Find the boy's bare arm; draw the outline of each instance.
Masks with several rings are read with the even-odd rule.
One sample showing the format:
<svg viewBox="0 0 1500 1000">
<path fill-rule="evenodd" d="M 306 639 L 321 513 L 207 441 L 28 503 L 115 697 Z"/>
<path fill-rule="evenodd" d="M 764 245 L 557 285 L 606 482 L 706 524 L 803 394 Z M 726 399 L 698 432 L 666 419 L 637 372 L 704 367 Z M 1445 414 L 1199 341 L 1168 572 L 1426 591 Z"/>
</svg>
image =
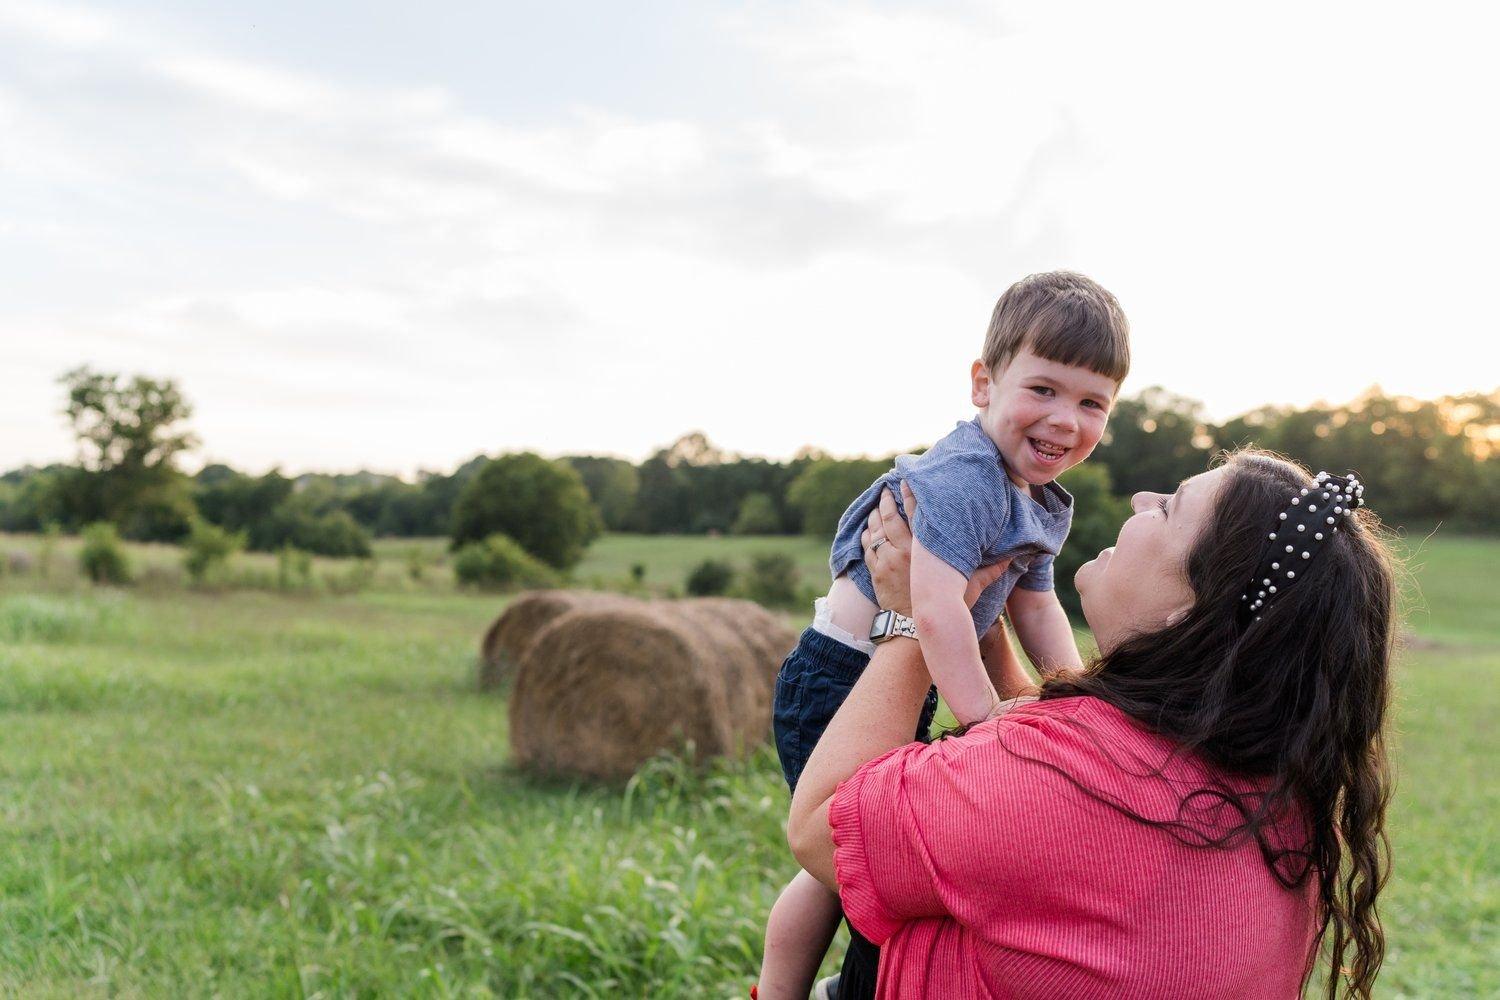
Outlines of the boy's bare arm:
<svg viewBox="0 0 1500 1000">
<path fill-rule="evenodd" d="M 923 546 L 913 536 L 910 579 L 913 611 L 922 653 L 932 678 L 956 719 L 962 724 L 980 721 L 988 717 L 998 698 L 983 665 L 970 611 L 964 598 L 970 580 Z"/>
<path fill-rule="evenodd" d="M 1007 604 L 1011 621 L 1023 649 L 1032 663 L 1044 677 L 1063 671 L 1082 669 L 1082 660 L 1069 622 L 1054 591 L 1031 591 L 1017 586 L 1012 592 Z"/>
<path fill-rule="evenodd" d="M 1002 617 L 979 640 L 982 662 L 998 697 L 1002 700 L 1010 700 L 1036 687 L 1035 682 L 1026 671 L 1012 645 L 1009 632 Z"/>
</svg>

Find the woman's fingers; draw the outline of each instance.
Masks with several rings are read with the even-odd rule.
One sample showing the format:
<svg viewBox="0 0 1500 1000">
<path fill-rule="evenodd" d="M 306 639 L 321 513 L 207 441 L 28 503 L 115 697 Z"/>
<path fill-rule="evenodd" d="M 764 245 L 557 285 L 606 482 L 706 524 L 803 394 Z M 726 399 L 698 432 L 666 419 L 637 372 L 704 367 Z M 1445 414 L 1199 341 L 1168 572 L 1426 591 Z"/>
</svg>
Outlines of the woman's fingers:
<svg viewBox="0 0 1500 1000">
<path fill-rule="evenodd" d="M 881 491 L 880 500 L 877 510 L 880 520 L 880 530 L 885 537 L 900 546 L 906 547 L 910 537 L 910 531 L 907 522 L 902 518 L 890 488 L 886 488 Z M 906 489 L 904 481 L 901 486 Z M 905 495 L 910 495 L 908 490 Z"/>
<path fill-rule="evenodd" d="M 983 591 L 1003 575 L 1010 563 L 1009 558 L 978 568 L 971 577 L 965 592 L 965 603 L 972 608 Z"/>
</svg>

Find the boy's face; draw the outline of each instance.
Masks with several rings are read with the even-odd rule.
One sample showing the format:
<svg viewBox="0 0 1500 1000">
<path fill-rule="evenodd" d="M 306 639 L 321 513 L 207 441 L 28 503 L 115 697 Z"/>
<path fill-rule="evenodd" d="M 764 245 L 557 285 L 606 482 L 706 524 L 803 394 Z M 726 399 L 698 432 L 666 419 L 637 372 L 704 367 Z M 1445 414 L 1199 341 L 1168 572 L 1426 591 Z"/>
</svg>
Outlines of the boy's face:
<svg viewBox="0 0 1500 1000">
<path fill-rule="evenodd" d="M 983 410 L 980 421 L 1005 458 L 1011 479 L 1020 487 L 1045 484 L 1089 456 L 1101 438 L 1118 387 L 1112 379 L 1084 368 L 1043 359 L 1025 348 L 993 375 L 980 360 L 973 363 L 972 374 L 972 401 Z"/>
</svg>

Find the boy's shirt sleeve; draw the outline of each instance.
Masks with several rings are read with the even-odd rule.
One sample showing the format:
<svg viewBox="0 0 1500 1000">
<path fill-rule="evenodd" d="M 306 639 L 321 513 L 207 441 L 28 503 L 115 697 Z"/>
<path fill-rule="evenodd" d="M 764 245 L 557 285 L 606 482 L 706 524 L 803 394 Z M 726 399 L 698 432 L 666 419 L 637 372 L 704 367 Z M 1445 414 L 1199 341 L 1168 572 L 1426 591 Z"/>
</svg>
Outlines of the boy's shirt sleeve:
<svg viewBox="0 0 1500 1000">
<path fill-rule="evenodd" d="M 985 469 L 983 458 L 956 456 L 949 460 L 926 467 L 919 465 L 900 470 L 917 500 L 917 509 L 909 521 L 914 535 L 925 547 L 968 579 L 985 561 L 985 555 L 1009 519 L 1009 509 L 1004 494 L 992 486 L 995 476 L 993 469 Z"/>
<path fill-rule="evenodd" d="M 1049 591 L 1054 590 L 1054 573 L 1053 568 L 1054 556 L 1044 553 L 1033 558 L 1027 571 L 1018 578 L 1016 586 L 1032 591 Z"/>
</svg>

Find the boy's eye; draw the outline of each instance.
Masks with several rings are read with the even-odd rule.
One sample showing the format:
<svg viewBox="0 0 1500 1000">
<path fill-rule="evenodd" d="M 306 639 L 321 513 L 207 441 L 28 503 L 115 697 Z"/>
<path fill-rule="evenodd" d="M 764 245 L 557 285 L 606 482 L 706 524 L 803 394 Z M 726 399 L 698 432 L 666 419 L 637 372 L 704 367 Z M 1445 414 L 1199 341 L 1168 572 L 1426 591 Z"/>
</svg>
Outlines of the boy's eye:
<svg viewBox="0 0 1500 1000">
<path fill-rule="evenodd" d="M 1082 402 L 1086 406 L 1102 410 L 1103 406 L 1097 400 L 1087 399 Z"/>
<path fill-rule="evenodd" d="M 1039 395 L 1048 396 L 1052 395 L 1055 392 L 1050 387 L 1044 386 L 1034 386 L 1030 389 Z"/>
<path fill-rule="evenodd" d="M 1165 516 L 1168 504 L 1170 498 L 1166 496 L 1160 496 L 1156 504 Z"/>
</svg>

